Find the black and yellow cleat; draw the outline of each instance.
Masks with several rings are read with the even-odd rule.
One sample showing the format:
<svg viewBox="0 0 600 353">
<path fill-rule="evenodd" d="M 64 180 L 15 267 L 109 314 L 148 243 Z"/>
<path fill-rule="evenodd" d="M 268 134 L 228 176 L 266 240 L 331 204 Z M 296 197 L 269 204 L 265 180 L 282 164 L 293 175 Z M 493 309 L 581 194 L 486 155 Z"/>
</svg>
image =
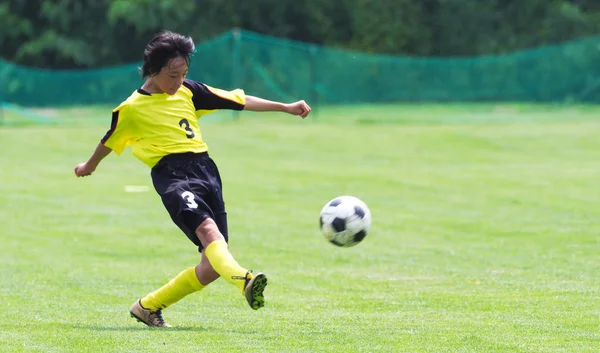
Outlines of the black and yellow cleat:
<svg viewBox="0 0 600 353">
<path fill-rule="evenodd" d="M 255 275 L 251 275 L 249 271 L 246 275 L 245 296 L 249 304 L 252 309 L 257 310 L 262 307 L 264 307 L 265 301 L 264 297 L 263 292 L 267 284 L 267 278 L 265 274 L 259 272 Z"/>
</svg>

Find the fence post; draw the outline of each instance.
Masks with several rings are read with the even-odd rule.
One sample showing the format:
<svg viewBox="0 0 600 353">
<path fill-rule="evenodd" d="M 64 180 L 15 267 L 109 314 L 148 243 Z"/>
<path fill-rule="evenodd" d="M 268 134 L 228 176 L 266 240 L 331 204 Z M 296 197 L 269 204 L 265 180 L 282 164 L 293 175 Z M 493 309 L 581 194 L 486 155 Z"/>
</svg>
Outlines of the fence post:
<svg viewBox="0 0 600 353">
<path fill-rule="evenodd" d="M 313 118 L 316 118 L 317 114 L 317 108 L 319 104 L 319 96 L 317 86 L 317 58 L 318 48 L 316 45 L 312 45 L 309 47 L 310 61 L 310 72 L 309 77 L 310 97 L 310 101 L 308 104 L 311 106 Z"/>
<path fill-rule="evenodd" d="M 238 28 L 232 28 L 232 70 L 231 72 L 232 76 L 231 89 L 241 88 L 241 30 Z M 240 118 L 240 112 L 234 110 L 234 117 L 236 120 Z"/>
</svg>

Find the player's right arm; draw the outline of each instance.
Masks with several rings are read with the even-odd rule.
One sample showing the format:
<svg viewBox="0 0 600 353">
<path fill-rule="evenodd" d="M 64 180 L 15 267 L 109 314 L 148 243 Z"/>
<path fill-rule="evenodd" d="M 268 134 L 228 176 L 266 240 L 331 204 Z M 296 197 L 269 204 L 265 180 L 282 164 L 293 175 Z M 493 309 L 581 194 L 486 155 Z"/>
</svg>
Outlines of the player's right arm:
<svg viewBox="0 0 600 353">
<path fill-rule="evenodd" d="M 77 164 L 74 170 L 76 176 L 79 177 L 89 176 L 94 172 L 101 161 L 113 151 L 119 154 L 132 142 L 131 135 L 129 131 L 126 117 L 121 106 L 114 110 L 112 116 L 111 127 L 102 139 L 86 162 Z"/>
<path fill-rule="evenodd" d="M 89 158 L 87 162 L 77 164 L 74 171 L 77 177 L 82 177 L 91 175 L 95 170 L 102 159 L 109 155 L 113 151 L 107 147 L 101 142 L 100 142 L 92 154 Z"/>
</svg>

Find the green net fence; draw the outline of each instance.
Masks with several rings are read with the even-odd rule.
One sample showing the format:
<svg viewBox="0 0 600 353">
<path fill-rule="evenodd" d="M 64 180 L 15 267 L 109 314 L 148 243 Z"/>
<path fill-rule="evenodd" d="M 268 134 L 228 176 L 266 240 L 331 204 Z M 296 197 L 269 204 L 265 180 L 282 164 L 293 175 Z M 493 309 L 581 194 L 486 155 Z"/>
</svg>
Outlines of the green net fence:
<svg viewBox="0 0 600 353">
<path fill-rule="evenodd" d="M 243 88 L 250 94 L 278 100 L 305 99 L 313 105 L 330 104 L 396 102 L 464 102 L 489 101 L 536 102 L 600 102 L 600 37 L 590 37 L 558 45 L 502 55 L 467 58 L 436 58 L 392 56 L 352 52 L 270 37 L 250 32 L 234 30 L 198 45 L 188 77 L 224 89 Z M 142 83 L 137 70 L 140 63 L 92 70 L 45 70 L 18 66 L 0 60 L 0 101 L 26 107 L 67 106 L 98 104 L 118 104 Z"/>
</svg>

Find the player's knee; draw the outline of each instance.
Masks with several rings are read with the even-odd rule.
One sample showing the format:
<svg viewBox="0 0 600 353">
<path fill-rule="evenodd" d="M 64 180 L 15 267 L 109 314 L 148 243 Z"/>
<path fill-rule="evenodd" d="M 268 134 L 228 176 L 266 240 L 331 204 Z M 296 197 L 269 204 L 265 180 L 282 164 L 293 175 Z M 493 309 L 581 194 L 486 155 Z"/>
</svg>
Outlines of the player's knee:
<svg viewBox="0 0 600 353">
<path fill-rule="evenodd" d="M 202 245 L 206 248 L 208 245 L 214 241 L 220 240 L 224 240 L 224 236 L 220 232 L 216 223 L 211 219 L 209 218 L 205 220 L 197 227 L 195 232 Z"/>
</svg>

